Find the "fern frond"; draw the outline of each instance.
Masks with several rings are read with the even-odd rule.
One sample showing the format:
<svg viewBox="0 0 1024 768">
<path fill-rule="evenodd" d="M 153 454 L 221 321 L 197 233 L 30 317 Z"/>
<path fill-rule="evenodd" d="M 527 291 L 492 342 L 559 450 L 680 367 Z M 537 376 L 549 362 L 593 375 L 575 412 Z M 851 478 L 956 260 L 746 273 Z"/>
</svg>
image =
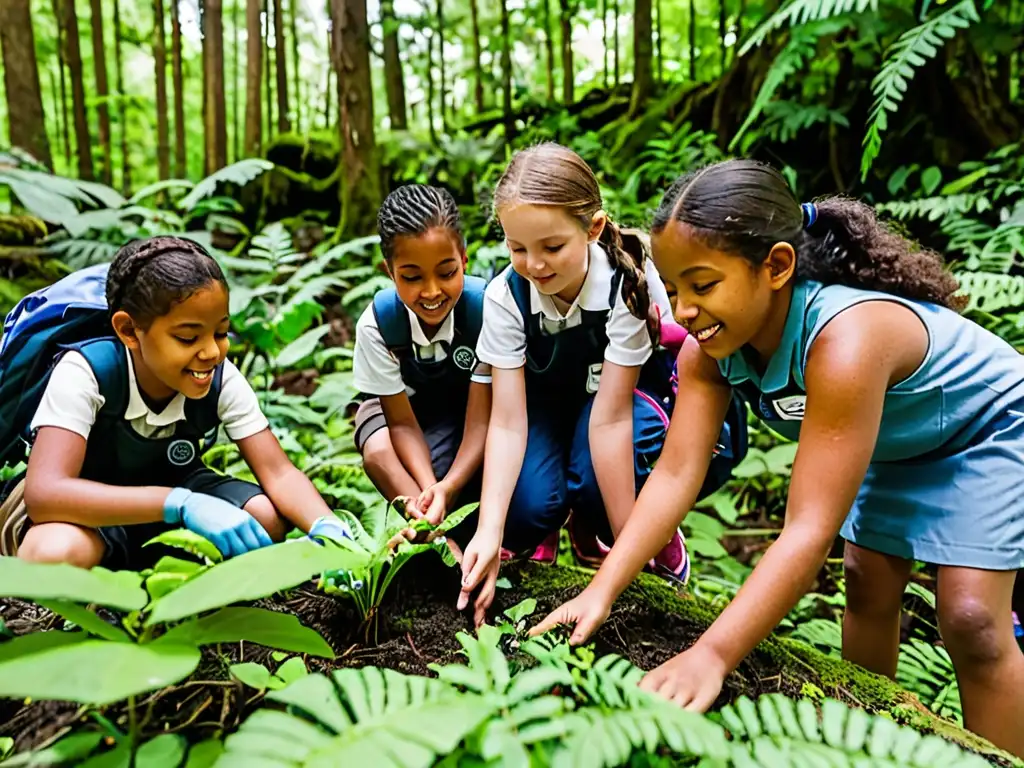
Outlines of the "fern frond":
<svg viewBox="0 0 1024 768">
<path fill-rule="evenodd" d="M 960 272 L 956 274 L 960 284 L 961 292 L 970 297 L 966 311 L 975 310 L 992 313 L 1002 310 L 1024 307 L 1024 277 L 982 272 Z"/>
<path fill-rule="evenodd" d="M 809 699 L 792 700 L 780 694 L 769 694 L 754 700 L 742 697 L 721 711 L 723 722 L 733 737 L 732 760 L 735 765 L 840 766 L 919 766 L 942 765 L 946 768 L 980 768 L 989 764 L 986 760 L 936 736 L 925 736 L 910 727 L 901 726 L 887 718 L 875 716 L 833 700 L 824 700 L 820 713 Z"/>
<path fill-rule="evenodd" d="M 873 12 L 878 11 L 878 0 L 794 0 L 779 10 L 757 27 L 739 51 L 739 56 L 744 56 L 751 49 L 761 45 L 769 33 L 785 25 L 796 26 L 849 13 L 862 13 L 869 9 Z"/>
<path fill-rule="evenodd" d="M 276 266 L 288 261 L 296 254 L 290 234 L 280 222 L 273 222 L 265 227 L 259 234 L 253 237 L 247 257 Z"/>
<path fill-rule="evenodd" d="M 954 37 L 959 29 L 963 29 L 980 20 L 973 0 L 962 0 L 958 4 L 936 17 L 902 34 L 889 50 L 881 70 L 872 81 L 872 90 L 875 96 L 875 101 L 870 114 L 862 158 L 862 180 L 866 179 L 867 173 L 879 152 L 882 141 L 881 135 L 888 127 L 888 113 L 895 113 L 917 69 L 936 56 L 945 41 Z"/>
<path fill-rule="evenodd" d="M 905 688 L 918 696 L 933 712 L 962 724 L 963 716 L 957 680 L 951 659 L 945 649 L 913 638 L 909 643 L 901 644 L 896 679 Z"/>
<path fill-rule="evenodd" d="M 920 218 L 933 222 L 937 221 L 952 213 L 963 214 L 973 211 L 981 214 L 991 207 L 986 197 L 975 193 L 962 193 L 951 195 L 943 195 L 908 201 L 894 201 L 877 204 L 876 209 L 880 212 L 887 213 L 901 220 Z"/>
<path fill-rule="evenodd" d="M 248 158 L 232 164 L 221 169 L 200 181 L 187 195 L 179 200 L 177 204 L 180 210 L 189 211 L 202 199 L 212 194 L 216 191 L 218 184 L 225 183 L 232 183 L 241 186 L 256 178 L 274 167 L 273 163 L 261 158 Z"/>
<path fill-rule="evenodd" d="M 294 767 L 323 765 L 378 766 L 392 768 L 426 768 L 451 751 L 471 732 L 494 714 L 493 704 L 484 697 L 459 692 L 441 681 L 369 667 L 336 671 L 329 677 L 319 674 L 303 677 L 282 690 L 267 695 L 267 700 L 289 706 L 287 713 L 263 708 L 250 716 L 236 733 L 228 737 L 218 766 L 269 766 Z"/>
</svg>

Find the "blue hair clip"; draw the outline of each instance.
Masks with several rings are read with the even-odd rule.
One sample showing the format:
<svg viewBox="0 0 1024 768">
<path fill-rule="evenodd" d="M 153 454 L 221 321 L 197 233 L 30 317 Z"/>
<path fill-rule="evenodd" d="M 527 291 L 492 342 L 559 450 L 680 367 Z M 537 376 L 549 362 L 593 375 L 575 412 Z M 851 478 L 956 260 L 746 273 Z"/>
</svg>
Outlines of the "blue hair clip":
<svg viewBox="0 0 1024 768">
<path fill-rule="evenodd" d="M 801 206 L 803 221 L 803 229 L 809 229 L 814 224 L 818 216 L 818 211 L 816 205 L 813 203 L 802 203 Z"/>
</svg>

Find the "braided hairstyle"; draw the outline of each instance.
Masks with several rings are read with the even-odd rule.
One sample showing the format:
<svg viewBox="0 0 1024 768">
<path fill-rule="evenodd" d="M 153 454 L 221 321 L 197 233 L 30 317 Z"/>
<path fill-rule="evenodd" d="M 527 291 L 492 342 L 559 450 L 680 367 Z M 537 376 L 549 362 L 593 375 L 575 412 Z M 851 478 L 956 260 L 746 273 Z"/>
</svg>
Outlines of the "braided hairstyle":
<svg viewBox="0 0 1024 768">
<path fill-rule="evenodd" d="M 668 189 L 655 215 L 652 232 L 659 233 L 672 221 L 683 223 L 705 246 L 744 257 L 754 265 L 761 265 L 775 243 L 790 242 L 797 256 L 796 277 L 894 294 L 901 297 L 934 303 L 960 312 L 966 304 L 968 297 L 956 295 L 960 284 L 944 267 L 940 256 L 895 233 L 877 218 L 873 209 L 856 200 L 835 196 L 801 206 L 783 176 L 770 165 L 747 159 L 733 159 L 685 174 Z"/>
<path fill-rule="evenodd" d="M 398 187 L 388 195 L 378 210 L 377 223 L 381 249 L 388 266 L 393 262 L 395 238 L 407 236 L 418 236 L 434 228 L 448 229 L 456 238 L 461 250 L 465 251 L 465 242 L 459 209 L 452 195 L 443 188 L 420 184 L 409 184 Z"/>
<path fill-rule="evenodd" d="M 122 310 L 128 313 L 136 324 L 145 330 L 155 319 L 168 313 L 172 306 L 217 281 L 227 289 L 227 282 L 219 265 L 202 246 L 192 240 L 170 236 L 157 236 L 130 242 L 118 251 L 110 267 L 106 284 L 106 298 L 111 315 Z"/>
<path fill-rule="evenodd" d="M 599 183 L 591 168 L 579 155 L 564 146 L 551 142 L 544 142 L 519 151 L 513 157 L 497 184 L 494 194 L 493 211 L 496 217 L 501 207 L 515 203 L 555 206 L 564 209 L 585 231 L 589 231 L 594 216 L 603 206 Z M 651 313 L 651 301 L 645 270 L 648 251 L 640 237 L 633 232 L 624 232 L 609 218 L 599 238 L 613 265 L 622 274 L 621 297 L 632 315 L 646 321 L 653 345 L 658 337 L 658 312 Z"/>
</svg>

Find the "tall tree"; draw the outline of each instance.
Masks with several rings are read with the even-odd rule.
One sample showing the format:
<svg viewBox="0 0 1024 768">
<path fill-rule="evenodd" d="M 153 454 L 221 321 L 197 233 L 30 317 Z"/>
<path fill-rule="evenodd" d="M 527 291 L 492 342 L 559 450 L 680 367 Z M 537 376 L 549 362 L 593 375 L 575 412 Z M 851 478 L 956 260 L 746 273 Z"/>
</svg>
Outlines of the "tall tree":
<svg viewBox="0 0 1024 768">
<path fill-rule="evenodd" d="M 445 42 L 444 31 L 445 21 L 443 10 L 442 0 L 436 0 L 436 19 L 439 45 L 440 85 L 439 89 L 440 99 L 440 107 L 442 126 L 442 131 L 448 134 L 447 84 L 445 54 Z"/>
<path fill-rule="evenodd" d="M 90 0 L 93 57 L 96 86 L 99 139 L 103 160 L 100 171 L 100 179 L 107 185 L 112 184 L 112 166 L 111 127 L 108 102 L 109 94 L 103 32 L 103 22 L 101 0 Z"/>
<path fill-rule="evenodd" d="M 67 103 L 66 86 L 65 56 L 64 51 L 64 30 L 60 5 L 60 0 L 51 0 L 51 6 L 56 25 L 57 39 L 57 53 L 59 76 L 60 104 L 60 114 L 62 118 L 62 135 L 65 163 L 70 167 L 71 161 L 70 134 L 70 120 Z"/>
<path fill-rule="evenodd" d="M 514 117 L 512 113 L 512 85 L 510 23 L 507 0 L 501 0 L 501 14 L 502 48 L 501 54 L 502 66 L 503 99 L 502 103 L 504 131 L 504 137 L 507 145 L 511 145 L 515 132 Z"/>
<path fill-rule="evenodd" d="M 614 54 L 613 61 L 613 80 L 616 87 L 619 85 L 621 76 L 620 55 L 619 25 L 620 17 L 620 0 L 613 0 L 613 50 Z"/>
<path fill-rule="evenodd" d="M 279 133 L 288 133 L 291 129 L 289 107 L 287 74 L 287 50 L 283 19 L 282 0 L 273 0 L 276 77 L 278 108 L 278 119 L 277 124 Z"/>
<path fill-rule="evenodd" d="M 653 90 L 652 69 L 652 0 L 634 0 L 634 70 L 630 109 L 630 114 L 635 117 L 642 111 Z"/>
<path fill-rule="evenodd" d="M 342 232 L 361 235 L 374 229 L 376 211 L 381 201 L 381 183 L 374 132 L 369 28 L 367 18 L 366 0 L 331 0 L 334 63 L 338 79 L 339 126 L 342 146 L 343 181 L 341 185 Z"/>
<path fill-rule="evenodd" d="M 688 32 L 689 40 L 689 75 L 691 80 L 696 81 L 696 60 L 697 56 L 696 49 L 696 28 L 697 24 L 696 13 L 696 5 L 695 0 L 689 0 L 689 11 L 690 15 Z"/>
<path fill-rule="evenodd" d="M 0 46 L 2 53 L 10 144 L 31 153 L 36 159 L 52 169 L 52 160 L 45 125 L 45 119 L 35 49 L 30 0 L 0 0 Z"/>
<path fill-rule="evenodd" d="M 262 68 L 263 41 L 261 31 L 261 0 L 246 0 L 246 102 L 244 151 L 247 156 L 259 155 L 261 148 L 262 110 L 260 92 Z"/>
<path fill-rule="evenodd" d="M 562 49 L 563 91 L 563 100 L 566 105 L 574 101 L 574 72 L 572 38 L 573 0 L 559 0 Z"/>
<path fill-rule="evenodd" d="M 91 151 L 92 147 L 87 121 L 82 64 L 79 40 L 79 29 L 74 0 L 61 0 L 61 20 L 64 31 L 65 53 L 72 90 L 72 108 L 74 118 L 79 177 L 84 180 L 95 180 Z"/>
<path fill-rule="evenodd" d="M 204 0 L 202 20 L 202 45 L 204 65 L 205 97 L 204 111 L 205 133 L 205 172 L 208 176 L 227 164 L 226 107 L 225 103 L 222 0 Z"/>
<path fill-rule="evenodd" d="M 233 33 L 232 56 L 232 131 L 233 157 L 236 162 L 242 158 L 241 148 L 242 144 L 241 131 L 239 120 L 239 97 L 241 89 L 240 84 L 241 79 L 240 70 L 240 27 L 239 12 L 241 8 L 241 0 L 235 0 L 232 10 L 232 23 Z"/>
<path fill-rule="evenodd" d="M 121 185 L 122 191 L 125 196 L 129 195 L 131 187 L 131 180 L 130 161 L 128 147 L 127 101 L 124 89 L 123 75 L 122 42 L 122 32 L 120 14 L 120 0 L 113 0 L 113 12 L 115 55 L 115 66 L 116 86 L 118 94 L 118 112 L 121 136 Z"/>
<path fill-rule="evenodd" d="M 542 11 L 545 39 L 546 63 L 547 76 L 546 79 L 546 94 L 549 102 L 554 102 L 555 98 L 555 75 L 554 52 L 554 40 L 550 8 L 550 4 L 551 0 L 541 0 L 543 6 Z"/>
<path fill-rule="evenodd" d="M 426 60 L 425 77 L 427 86 L 425 99 L 428 128 L 428 133 L 432 144 L 436 146 L 438 145 L 434 119 L 434 90 L 433 67 L 433 42 L 436 35 L 432 29 L 428 28 L 424 33 L 427 37 Z"/>
<path fill-rule="evenodd" d="M 172 65 L 173 103 L 175 126 L 175 173 L 180 178 L 186 178 L 187 174 L 186 136 L 185 127 L 183 97 L 182 42 L 178 0 L 170 0 L 172 31 Z"/>
<path fill-rule="evenodd" d="M 263 39 L 265 47 L 264 52 L 264 65 L 265 109 L 266 115 L 265 132 L 268 142 L 274 133 L 273 128 L 274 119 L 273 112 L 272 74 L 271 72 L 272 50 L 270 43 L 272 32 L 272 16 L 270 0 L 264 0 L 263 12 L 264 28 L 264 34 Z"/>
<path fill-rule="evenodd" d="M 299 0 L 289 0 L 290 20 L 290 37 L 292 58 L 293 86 L 295 101 L 295 129 L 301 131 L 302 121 L 302 108 L 301 79 L 299 69 L 298 38 L 298 30 L 297 21 Z"/>
<path fill-rule="evenodd" d="M 664 64 L 662 40 L 662 22 L 663 0 L 656 0 L 656 27 L 655 31 L 656 47 L 657 75 L 657 81 L 660 85 L 664 83 Z"/>
<path fill-rule="evenodd" d="M 406 130 L 408 126 L 407 107 L 405 95 L 404 73 L 400 55 L 398 32 L 399 24 L 394 13 L 393 0 L 382 0 L 380 8 L 381 17 L 385 84 L 389 113 L 389 122 L 392 130 Z"/>
<path fill-rule="evenodd" d="M 727 27 L 727 15 L 726 0 L 719 0 L 719 8 L 718 25 L 721 50 L 721 72 L 724 77 L 727 61 L 728 47 L 726 43 Z"/>
<path fill-rule="evenodd" d="M 166 73 L 166 49 L 164 15 L 164 0 L 153 0 L 154 20 L 154 32 L 153 41 L 156 89 L 157 133 L 157 150 L 158 178 L 162 180 L 170 177 L 169 146 L 169 132 L 167 108 Z"/>
<path fill-rule="evenodd" d="M 474 81 L 474 95 L 475 107 L 478 114 L 485 110 L 481 44 L 479 18 L 479 0 L 469 0 L 471 17 Z M 546 4 L 549 0 L 543 0 Z"/>
</svg>

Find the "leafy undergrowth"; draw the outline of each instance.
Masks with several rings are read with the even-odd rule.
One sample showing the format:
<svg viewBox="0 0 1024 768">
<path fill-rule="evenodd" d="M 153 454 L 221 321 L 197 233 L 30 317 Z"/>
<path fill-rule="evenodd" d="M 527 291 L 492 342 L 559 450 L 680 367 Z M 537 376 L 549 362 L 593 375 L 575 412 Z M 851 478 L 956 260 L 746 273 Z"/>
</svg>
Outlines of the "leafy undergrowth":
<svg viewBox="0 0 1024 768">
<path fill-rule="evenodd" d="M 318 631 L 335 652 L 334 660 L 304 654 L 291 656 L 248 642 L 203 647 L 200 665 L 188 680 L 137 698 L 135 711 L 141 737 L 180 733 L 191 743 L 220 738 L 236 730 L 297 674 L 375 667 L 410 675 L 437 676 L 436 667 L 461 663 L 463 650 L 457 632 L 472 633 L 469 614 L 454 610 L 459 574 L 434 558 L 415 558 L 403 571 L 381 605 L 378 644 L 366 645 L 360 615 L 352 602 L 318 592 L 311 583 L 251 605 L 297 616 L 302 624 Z M 987 757 L 993 765 L 1013 765 L 995 756 L 984 742 L 930 714 L 914 697 L 887 681 L 826 657 L 805 644 L 779 638 L 764 642 L 728 679 L 716 707 L 773 693 L 811 700 L 830 698 L 911 726 L 924 733 L 935 732 Z M 651 669 L 693 643 L 714 615 L 702 602 L 677 596 L 663 581 L 643 576 L 617 602 L 611 616 L 593 639 L 597 658 L 616 653 L 643 670 Z M 0 736 L 12 737 L 19 752 L 39 746 L 85 723 L 94 728 L 105 721 L 122 732 L 129 730 L 129 712 L 122 702 L 90 713 L 75 703 L 0 701 Z M 503 569 L 507 587 L 499 590 L 493 613 L 496 618 L 525 599 L 537 600 L 532 622 L 580 590 L 590 576 L 576 569 L 521 563 Z M 0 616 L 15 635 L 60 626 L 60 619 L 30 603 L 10 600 L 0 602 Z"/>
</svg>

